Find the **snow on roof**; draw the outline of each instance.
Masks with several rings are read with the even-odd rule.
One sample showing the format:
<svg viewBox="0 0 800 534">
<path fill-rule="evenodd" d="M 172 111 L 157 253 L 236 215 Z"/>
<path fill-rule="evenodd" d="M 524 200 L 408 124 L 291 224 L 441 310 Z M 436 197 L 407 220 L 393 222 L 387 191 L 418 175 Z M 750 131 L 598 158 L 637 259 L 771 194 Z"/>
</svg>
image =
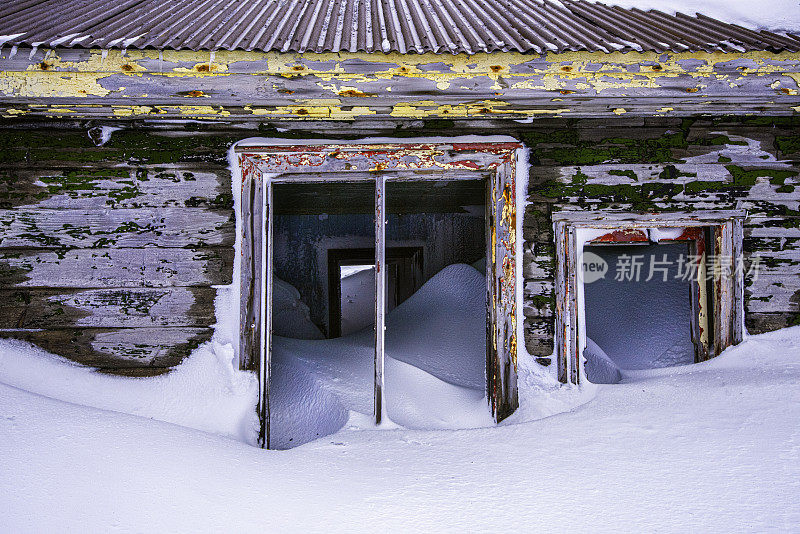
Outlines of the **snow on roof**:
<svg viewBox="0 0 800 534">
<path fill-rule="evenodd" d="M 762 0 L 756 3 L 751 0 L 604 0 L 604 3 L 625 8 L 637 8 L 641 10 L 648 10 L 655 9 L 671 14 L 681 12 L 689 15 L 693 15 L 698 12 L 725 22 L 756 30 L 764 30 L 800 33 L 800 0 Z"/>
<path fill-rule="evenodd" d="M 468 53 L 506 51 L 528 53 L 575 51 L 717 51 L 778 50 L 800 51 L 800 34 L 768 32 L 753 22 L 757 14 L 773 13 L 775 21 L 762 25 L 800 31 L 800 15 L 791 9 L 797 0 L 774 0 L 785 5 L 778 13 L 762 5 L 748 12 L 742 0 L 610 0 L 615 4 L 624 4 L 626 8 L 579 0 L 255 0 L 246 2 L 227 0 L 9 0 L 0 5 L 0 44 L 60 47 L 179 50 L 243 50 L 297 52 L 333 52 Z M 708 11 L 730 22 L 694 14 L 698 9 L 704 12 Z M 737 16 L 728 6 L 735 4 L 744 16 Z M 643 11 L 638 7 L 652 7 L 666 11 Z"/>
</svg>

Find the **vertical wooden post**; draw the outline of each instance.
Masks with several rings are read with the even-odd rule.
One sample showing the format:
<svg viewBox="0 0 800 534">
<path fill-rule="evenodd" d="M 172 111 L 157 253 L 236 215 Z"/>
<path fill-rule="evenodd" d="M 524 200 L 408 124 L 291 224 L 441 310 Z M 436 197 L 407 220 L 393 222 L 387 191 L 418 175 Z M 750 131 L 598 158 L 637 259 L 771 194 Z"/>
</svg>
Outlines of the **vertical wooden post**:
<svg viewBox="0 0 800 534">
<path fill-rule="evenodd" d="M 386 180 L 385 175 L 380 174 L 376 177 L 375 186 L 375 305 L 375 344 L 374 373 L 374 412 L 376 424 L 380 424 L 385 410 L 386 404 L 384 396 L 384 352 L 385 346 L 384 342 L 385 326 L 386 276 L 385 261 L 386 257 L 385 244 L 386 206 L 385 192 Z"/>
<path fill-rule="evenodd" d="M 499 422 L 515 411 L 518 406 L 517 375 L 517 345 L 516 330 L 517 320 L 516 297 L 516 207 L 515 170 L 513 162 L 509 161 L 499 167 L 491 178 L 490 195 L 487 199 L 489 206 L 490 239 L 487 260 L 487 298 L 492 312 L 486 316 L 491 323 L 487 340 L 487 392 L 495 420 Z"/>
<path fill-rule="evenodd" d="M 733 284 L 734 306 L 732 311 L 733 317 L 733 335 L 732 342 L 734 345 L 742 342 L 744 338 L 744 272 L 743 265 L 739 262 L 743 262 L 743 244 L 744 236 L 743 229 L 744 217 L 734 217 L 732 220 L 733 227 L 732 244 L 732 254 L 734 259 Z M 737 264 L 740 268 L 736 268 Z"/>
<path fill-rule="evenodd" d="M 582 283 L 578 278 L 578 269 L 582 269 L 581 260 L 578 256 L 577 230 L 573 225 L 567 229 L 567 245 L 569 252 L 567 259 L 567 279 L 570 310 L 569 315 L 570 330 L 569 345 L 569 357 L 567 361 L 568 381 L 573 384 L 579 383 L 582 354 L 580 352 L 581 343 L 579 338 L 582 334 L 580 327 L 580 308 L 584 302 L 578 302 L 578 283 Z"/>
<path fill-rule="evenodd" d="M 270 410 L 269 401 L 271 370 L 272 329 L 273 255 L 273 231 L 272 184 L 268 177 L 264 177 L 264 181 L 261 185 L 262 219 L 260 224 L 261 228 L 260 273 L 260 293 L 263 297 L 260 302 L 260 315 L 262 322 L 260 330 L 259 377 L 260 393 L 259 397 L 260 441 L 262 448 L 270 449 Z"/>
<path fill-rule="evenodd" d="M 495 236 L 494 207 L 493 201 L 495 181 L 493 177 L 486 180 L 485 197 L 485 241 L 486 253 L 485 267 L 486 289 L 485 303 L 486 309 L 486 361 L 485 365 L 486 383 L 486 395 L 492 415 L 496 414 L 494 392 L 498 379 L 495 362 L 496 361 L 495 330 L 495 314 L 496 310 L 494 285 L 496 280 L 494 255 L 495 251 Z"/>
<path fill-rule="evenodd" d="M 568 382 L 569 370 L 569 360 L 571 356 L 569 349 L 570 328 L 568 316 L 570 291 L 569 291 L 567 271 L 567 259 L 569 252 L 567 236 L 567 224 L 562 221 L 554 221 L 555 254 L 556 261 L 555 270 L 555 327 L 554 337 L 557 366 L 558 380 L 563 383 Z"/>
</svg>

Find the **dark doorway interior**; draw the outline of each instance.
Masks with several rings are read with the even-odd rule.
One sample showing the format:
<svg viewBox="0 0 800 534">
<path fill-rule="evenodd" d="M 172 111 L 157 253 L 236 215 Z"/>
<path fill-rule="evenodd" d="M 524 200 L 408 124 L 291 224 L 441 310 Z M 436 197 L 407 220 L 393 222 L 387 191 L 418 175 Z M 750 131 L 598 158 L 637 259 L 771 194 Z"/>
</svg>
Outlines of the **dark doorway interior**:
<svg viewBox="0 0 800 534">
<path fill-rule="evenodd" d="M 646 243 L 639 245 L 597 245 L 584 247 L 584 254 L 595 254 L 608 264 L 607 276 L 584 284 L 585 318 L 588 350 L 596 350 L 597 346 L 619 369 L 630 370 L 656 368 L 695 363 L 696 349 L 692 334 L 693 300 L 693 283 L 682 269 L 690 255 L 690 246 L 686 243 L 652 244 Z M 587 358 L 587 373 L 591 381 L 592 361 L 593 354 Z"/>
<path fill-rule="evenodd" d="M 374 264 L 375 252 L 374 248 L 354 248 L 350 249 L 328 249 L 329 320 L 330 330 L 330 337 L 337 337 L 355 332 L 374 323 L 374 298 L 375 294 L 374 273 Z M 387 285 L 387 312 L 392 310 L 418 290 L 424 280 L 423 259 L 424 247 L 388 247 L 386 251 Z"/>
<path fill-rule="evenodd" d="M 374 209 L 375 184 L 361 182 L 279 183 L 274 190 L 274 276 L 294 287 L 309 310 L 310 319 L 327 338 L 338 337 L 341 331 L 336 308 L 340 308 L 341 265 L 370 265 L 374 263 L 375 230 Z M 398 282 L 395 304 L 399 304 L 444 268 L 455 263 L 472 263 L 485 257 L 485 229 L 484 222 L 485 182 L 481 180 L 456 180 L 417 182 L 405 180 L 387 183 L 387 274 Z"/>
</svg>

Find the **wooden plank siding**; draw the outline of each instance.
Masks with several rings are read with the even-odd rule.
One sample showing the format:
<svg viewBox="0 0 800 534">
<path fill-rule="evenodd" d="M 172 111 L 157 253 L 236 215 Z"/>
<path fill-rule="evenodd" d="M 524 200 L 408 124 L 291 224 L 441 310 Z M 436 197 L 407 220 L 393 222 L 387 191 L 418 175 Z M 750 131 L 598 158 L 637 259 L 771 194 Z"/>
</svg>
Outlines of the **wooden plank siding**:
<svg viewBox="0 0 800 534">
<path fill-rule="evenodd" d="M 547 365 L 553 350 L 555 248 L 551 215 L 555 210 L 583 209 L 642 212 L 687 212 L 710 209 L 745 209 L 744 253 L 762 258 L 759 278 L 745 281 L 746 326 L 752 334 L 800 322 L 800 117 L 738 117 L 690 118 L 613 116 L 609 119 L 537 118 L 530 124 L 498 119 L 396 118 L 321 122 L 249 117 L 248 122 L 162 122 L 106 116 L 101 120 L 36 119 L 26 115 L 0 120 L 0 334 L 23 338 L 77 361 L 119 372 L 159 372 L 179 362 L 195 345 L 210 337 L 214 320 L 212 285 L 231 283 L 235 232 L 227 151 L 235 141 L 253 136 L 350 139 L 371 135 L 395 136 L 510 135 L 522 140 L 530 149 L 530 183 L 523 221 L 524 330 L 527 350 Z M 100 127 L 120 127 L 102 144 Z"/>
<path fill-rule="evenodd" d="M 97 146 L 90 135 L 93 127 L 64 122 L 56 126 L 46 125 L 20 129 L 4 124 L 0 134 L 0 335 L 24 339 L 79 362 L 115 372 L 156 374 L 175 365 L 198 344 L 210 338 L 213 333 L 215 285 L 231 283 L 235 226 L 226 149 L 233 142 L 229 136 L 214 136 L 212 148 L 199 140 L 176 142 L 143 129 L 120 135 L 105 146 Z"/>
</svg>

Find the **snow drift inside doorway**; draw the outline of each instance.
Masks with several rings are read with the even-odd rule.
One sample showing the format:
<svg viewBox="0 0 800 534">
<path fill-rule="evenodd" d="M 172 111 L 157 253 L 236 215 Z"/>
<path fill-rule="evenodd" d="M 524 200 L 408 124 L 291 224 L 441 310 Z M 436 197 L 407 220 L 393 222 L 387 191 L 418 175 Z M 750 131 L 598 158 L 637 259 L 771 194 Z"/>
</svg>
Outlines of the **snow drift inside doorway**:
<svg viewBox="0 0 800 534">
<path fill-rule="evenodd" d="M 395 423 L 408 428 L 425 429 L 471 428 L 493 424 L 485 396 L 485 278 L 470 265 L 456 264 L 445 268 L 387 316 L 386 349 L 386 391 L 389 418 Z M 336 431 L 348 424 L 355 426 L 370 420 L 373 407 L 373 372 L 374 346 L 372 326 L 357 333 L 336 339 L 310 340 L 274 337 L 271 391 L 271 445 L 276 448 L 292 447 Z"/>
</svg>

